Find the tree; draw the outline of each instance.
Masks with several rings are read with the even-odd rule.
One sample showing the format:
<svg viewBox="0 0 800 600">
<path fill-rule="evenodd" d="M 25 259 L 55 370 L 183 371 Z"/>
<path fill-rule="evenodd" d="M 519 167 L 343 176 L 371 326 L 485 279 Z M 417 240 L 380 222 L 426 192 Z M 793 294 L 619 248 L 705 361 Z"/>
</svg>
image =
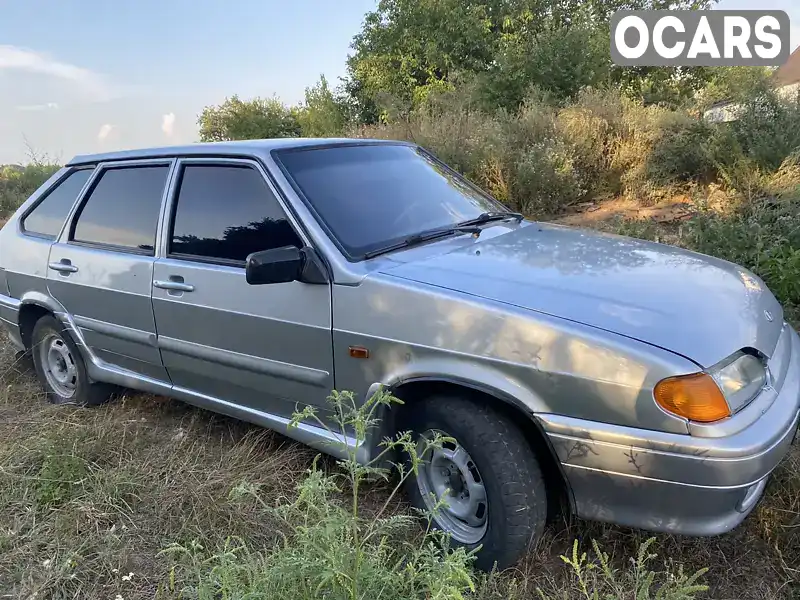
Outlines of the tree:
<svg viewBox="0 0 800 600">
<path fill-rule="evenodd" d="M 258 98 L 248 101 L 242 101 L 235 94 L 218 106 L 206 106 L 198 118 L 200 141 L 217 141 L 293 137 L 300 137 L 301 129 L 295 114 L 276 98 L 266 99 Z"/>
<path fill-rule="evenodd" d="M 348 109 L 346 101 L 334 95 L 323 74 L 317 84 L 310 88 L 306 88 L 304 104 L 296 109 L 295 113 L 304 137 L 335 137 L 343 135 L 348 119 Z"/>
<path fill-rule="evenodd" d="M 487 95 L 486 104 L 515 110 L 530 87 L 535 86 L 563 100 L 572 97 L 584 86 L 648 76 L 656 83 L 673 79 L 671 69 L 643 70 L 628 76 L 625 69 L 613 69 L 608 50 L 610 16 L 619 9 L 704 9 L 718 0 L 380 0 L 376 10 L 367 14 L 362 29 L 354 38 L 352 45 L 354 52 L 348 59 L 347 89 L 362 118 L 377 119 L 388 100 L 393 107 L 404 106 L 410 111 L 424 101 L 430 90 L 446 88 L 454 73 L 471 74 L 484 79 Z M 684 80 L 690 92 L 694 90 L 694 81 Z M 636 86 L 627 86 L 636 93 Z"/>
</svg>

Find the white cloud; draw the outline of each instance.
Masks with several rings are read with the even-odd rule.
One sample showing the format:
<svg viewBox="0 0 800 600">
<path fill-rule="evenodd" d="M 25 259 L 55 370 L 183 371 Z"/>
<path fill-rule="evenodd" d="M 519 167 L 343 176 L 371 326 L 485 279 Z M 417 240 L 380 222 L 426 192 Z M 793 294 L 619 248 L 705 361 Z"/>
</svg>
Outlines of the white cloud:
<svg viewBox="0 0 800 600">
<path fill-rule="evenodd" d="M 107 123 L 102 125 L 97 135 L 97 139 L 102 141 L 106 139 L 113 129 L 115 127 L 112 125 Z"/>
<path fill-rule="evenodd" d="M 175 114 L 171 112 L 162 116 L 162 123 L 161 128 L 164 133 L 167 137 L 172 137 L 174 132 Z"/>
<path fill-rule="evenodd" d="M 34 111 L 55 110 L 59 110 L 59 105 L 54 102 L 49 102 L 44 104 L 26 105 L 21 105 L 16 107 L 16 110 L 23 111 Z"/>
<path fill-rule="evenodd" d="M 58 61 L 48 55 L 25 48 L 8 45 L 0 45 L 0 70 L 17 70 L 47 75 L 73 83 L 83 92 L 95 100 L 103 101 L 113 98 L 116 93 L 102 75 L 78 66 Z"/>
</svg>

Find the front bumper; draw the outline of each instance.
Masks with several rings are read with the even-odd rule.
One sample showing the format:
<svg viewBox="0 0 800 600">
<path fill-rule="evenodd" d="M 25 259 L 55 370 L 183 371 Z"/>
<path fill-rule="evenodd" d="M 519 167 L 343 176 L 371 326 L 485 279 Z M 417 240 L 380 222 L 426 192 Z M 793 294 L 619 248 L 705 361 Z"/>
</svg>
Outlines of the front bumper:
<svg viewBox="0 0 800 600">
<path fill-rule="evenodd" d="M 779 389 L 767 390 L 765 398 L 754 401 L 752 408 L 734 416 L 714 436 L 678 435 L 589 422 L 556 415 L 540 415 L 540 420 L 558 456 L 572 492 L 577 516 L 650 530 L 690 535 L 715 535 L 725 533 L 743 521 L 761 497 L 769 476 L 786 455 L 796 437 L 800 415 L 800 337 L 788 326 L 789 362 Z M 757 408 L 759 413 L 755 418 L 751 412 Z"/>
</svg>

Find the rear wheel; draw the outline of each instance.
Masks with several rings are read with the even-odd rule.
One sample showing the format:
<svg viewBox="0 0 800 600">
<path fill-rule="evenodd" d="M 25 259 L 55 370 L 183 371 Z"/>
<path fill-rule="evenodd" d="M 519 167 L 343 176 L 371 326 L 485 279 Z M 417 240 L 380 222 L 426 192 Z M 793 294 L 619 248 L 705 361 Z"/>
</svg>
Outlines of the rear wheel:
<svg viewBox="0 0 800 600">
<path fill-rule="evenodd" d="M 472 399 L 453 396 L 434 396 L 414 405 L 404 426 L 418 435 L 418 448 L 421 453 L 437 434 L 454 440 L 427 451 L 416 476 L 407 480 L 406 489 L 412 504 L 421 509 L 432 510 L 440 498 L 445 497 L 447 506 L 435 512 L 433 522 L 437 528 L 449 534 L 453 544 L 471 549 L 482 546 L 477 555 L 476 566 L 489 571 L 495 563 L 501 569 L 511 566 L 522 557 L 531 541 L 540 537 L 544 527 L 547 511 L 547 497 L 544 480 L 534 453 L 520 430 L 502 413 Z"/>
<path fill-rule="evenodd" d="M 88 406 L 101 404 L 109 399 L 113 390 L 112 386 L 102 383 L 93 383 L 89 379 L 83 359 L 78 349 L 63 326 L 52 315 L 45 315 L 36 322 L 32 334 L 32 347 L 31 354 L 37 375 L 46 392 L 49 401 L 55 404 L 73 404 Z"/>
</svg>

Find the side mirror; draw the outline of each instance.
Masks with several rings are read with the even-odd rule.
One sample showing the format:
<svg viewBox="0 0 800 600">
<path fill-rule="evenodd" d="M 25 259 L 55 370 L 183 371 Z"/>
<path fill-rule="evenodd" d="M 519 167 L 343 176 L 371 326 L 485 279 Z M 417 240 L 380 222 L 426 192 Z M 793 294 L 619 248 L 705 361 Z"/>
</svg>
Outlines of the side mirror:
<svg viewBox="0 0 800 600">
<path fill-rule="evenodd" d="M 301 250 L 294 246 L 285 246 L 278 248 L 252 253 L 247 257 L 245 270 L 247 283 L 253 285 L 260 285 L 292 282 L 300 279 L 304 268 L 305 258 Z"/>
</svg>

